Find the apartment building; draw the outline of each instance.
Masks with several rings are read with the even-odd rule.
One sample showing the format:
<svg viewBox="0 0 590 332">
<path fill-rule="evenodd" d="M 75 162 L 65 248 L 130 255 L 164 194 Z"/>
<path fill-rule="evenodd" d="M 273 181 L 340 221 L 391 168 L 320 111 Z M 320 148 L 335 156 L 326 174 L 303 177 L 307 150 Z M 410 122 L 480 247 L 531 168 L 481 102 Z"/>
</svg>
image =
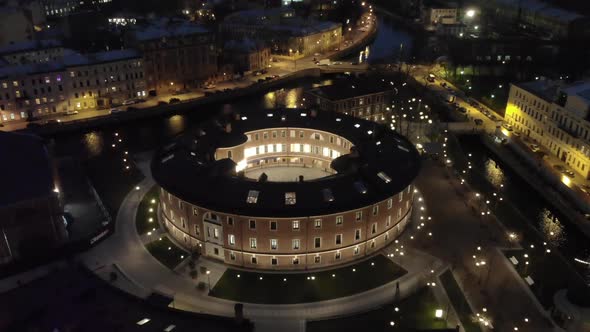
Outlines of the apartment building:
<svg viewBox="0 0 590 332">
<path fill-rule="evenodd" d="M 71 54 L 57 61 L 19 65 L 11 65 L 0 67 L 0 123 L 14 121 L 20 121 L 32 118 L 40 118 L 50 114 L 72 111 L 89 111 L 108 107 L 122 103 L 126 99 L 146 96 L 147 92 L 143 69 L 143 61 L 139 53 L 133 50 L 120 50 L 116 51 L 103 52 L 86 55 L 76 54 Z"/>
<path fill-rule="evenodd" d="M 314 89 L 309 90 L 304 93 L 304 102 L 310 107 L 319 107 L 320 110 L 342 113 L 356 117 L 377 122 L 382 122 L 389 119 L 389 111 L 387 107 L 391 104 L 391 99 L 393 95 L 393 91 L 388 83 L 369 78 L 363 79 L 353 79 L 342 81 L 338 81 L 331 85 L 322 86 Z"/>
<path fill-rule="evenodd" d="M 505 119 L 512 126 L 514 131 L 522 135 L 532 138 L 586 179 L 590 178 L 590 81 L 578 82 L 567 85 L 542 79 L 536 81 L 511 85 Z"/>
<path fill-rule="evenodd" d="M 215 34 L 201 26 L 185 20 L 163 18 L 151 21 L 145 25 L 136 25 L 126 36 L 126 43 L 142 52 L 146 71 L 146 79 L 149 89 L 164 90 L 176 90 L 192 86 L 197 86 L 204 82 L 215 78 L 218 70 L 218 52 L 215 42 Z"/>
</svg>

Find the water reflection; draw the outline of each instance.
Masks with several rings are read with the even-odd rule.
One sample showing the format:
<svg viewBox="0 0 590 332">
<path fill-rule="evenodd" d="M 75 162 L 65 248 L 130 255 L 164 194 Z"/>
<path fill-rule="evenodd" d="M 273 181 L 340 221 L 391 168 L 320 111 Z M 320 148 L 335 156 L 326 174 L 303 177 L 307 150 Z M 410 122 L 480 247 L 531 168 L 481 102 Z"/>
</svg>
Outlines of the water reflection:
<svg viewBox="0 0 590 332">
<path fill-rule="evenodd" d="M 89 157 L 95 157 L 101 154 L 103 150 L 104 146 L 104 141 L 102 132 L 91 131 L 93 132 L 86 133 L 82 138 L 82 143 L 86 150 Z"/>
<path fill-rule="evenodd" d="M 173 136 L 178 134 L 184 131 L 186 127 L 186 119 L 184 116 L 180 115 L 175 115 L 169 118 L 168 118 L 166 122 L 165 121 L 166 129 L 166 130 L 168 134 Z"/>
<path fill-rule="evenodd" d="M 378 24 L 379 28 L 374 42 L 370 46 L 368 54 L 368 61 L 371 63 L 387 60 L 391 61 L 392 58 L 397 61 L 401 55 L 404 60 L 411 54 L 413 43 L 413 37 L 408 33 L 404 31 L 390 19 L 381 17 L 378 20 Z"/>
<path fill-rule="evenodd" d="M 562 244 L 565 239 L 565 233 L 562 225 L 558 218 L 553 215 L 548 209 L 544 208 L 541 212 L 539 217 L 540 221 L 540 228 L 543 234 L 543 236 L 550 245 L 558 247 Z"/>
<path fill-rule="evenodd" d="M 484 170 L 485 176 L 492 185 L 498 189 L 502 185 L 504 184 L 506 179 L 504 173 L 502 169 L 492 158 L 486 160 L 484 166 Z"/>
</svg>

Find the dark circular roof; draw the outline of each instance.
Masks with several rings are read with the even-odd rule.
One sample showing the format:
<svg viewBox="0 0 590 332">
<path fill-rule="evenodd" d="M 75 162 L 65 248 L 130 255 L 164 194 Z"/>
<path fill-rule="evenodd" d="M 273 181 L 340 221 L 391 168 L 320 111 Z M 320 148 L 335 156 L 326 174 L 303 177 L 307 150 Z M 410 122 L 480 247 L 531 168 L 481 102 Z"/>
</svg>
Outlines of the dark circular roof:
<svg viewBox="0 0 590 332">
<path fill-rule="evenodd" d="M 254 217 L 300 217 L 326 215 L 366 207 L 396 194 L 412 183 L 420 169 L 419 155 L 413 144 L 404 137 L 382 125 L 369 121 L 331 112 L 319 112 L 296 109 L 278 109 L 237 115 L 223 122 L 218 119 L 204 124 L 198 134 L 184 134 L 156 152 L 151 166 L 154 179 L 162 188 L 185 201 L 210 210 Z M 235 163 L 229 159 L 213 160 L 216 148 L 235 146 L 246 142 L 246 132 L 273 128 L 304 128 L 332 133 L 347 139 L 353 143 L 358 154 L 345 154 L 333 160 L 331 165 L 337 174 L 305 182 L 258 182 L 235 174 Z M 285 193 L 295 193 L 295 204 L 286 204 Z M 248 196 L 257 193 L 256 203 L 248 202 Z M 233 129 L 229 134 L 224 130 L 228 122 Z"/>
</svg>

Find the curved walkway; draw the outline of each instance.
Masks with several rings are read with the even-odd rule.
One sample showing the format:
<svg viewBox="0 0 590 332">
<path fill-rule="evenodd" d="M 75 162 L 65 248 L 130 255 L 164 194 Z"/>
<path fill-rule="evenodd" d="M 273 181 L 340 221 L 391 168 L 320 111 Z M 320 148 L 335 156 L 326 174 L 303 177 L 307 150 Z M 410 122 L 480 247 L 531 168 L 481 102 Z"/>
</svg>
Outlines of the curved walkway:
<svg viewBox="0 0 590 332">
<path fill-rule="evenodd" d="M 84 262 L 91 270 L 104 265 L 95 272 L 106 280 L 112 270 L 124 275 L 114 284 L 120 288 L 144 299 L 152 292 L 162 293 L 174 298 L 173 306 L 178 309 L 224 316 L 234 316 L 234 302 L 209 296 L 195 288 L 197 283 L 186 275 L 182 275 L 167 268 L 157 261 L 146 249 L 136 231 L 135 222 L 136 211 L 142 198 L 155 183 L 147 173 L 146 178 L 138 184 L 140 189 L 129 192 L 122 204 L 117 217 L 115 234 L 82 256 Z M 411 252 L 401 263 L 395 259 L 396 263 L 404 267 L 409 272 L 399 279 L 374 289 L 348 297 L 319 302 L 284 305 L 244 304 L 244 316 L 255 321 L 263 321 L 278 317 L 295 321 L 299 327 L 302 320 L 319 319 L 344 315 L 368 310 L 392 301 L 395 295 L 397 282 L 402 297 L 409 295 L 424 284 L 424 280 L 429 277 L 432 269 L 437 274 L 444 269 L 443 263 L 431 256 L 417 252 Z M 207 265 L 211 263 L 206 261 L 201 264 Z"/>
</svg>

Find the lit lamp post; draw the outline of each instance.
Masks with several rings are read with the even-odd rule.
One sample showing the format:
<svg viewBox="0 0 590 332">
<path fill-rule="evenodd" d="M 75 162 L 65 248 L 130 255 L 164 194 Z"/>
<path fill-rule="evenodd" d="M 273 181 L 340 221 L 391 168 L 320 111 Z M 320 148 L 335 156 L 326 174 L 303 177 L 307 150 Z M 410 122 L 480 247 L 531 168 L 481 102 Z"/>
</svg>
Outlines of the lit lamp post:
<svg viewBox="0 0 590 332">
<path fill-rule="evenodd" d="M 207 269 L 206 273 L 208 280 L 208 288 L 209 292 L 211 291 L 210 276 L 210 272 L 212 271 L 208 270 Z"/>
</svg>

